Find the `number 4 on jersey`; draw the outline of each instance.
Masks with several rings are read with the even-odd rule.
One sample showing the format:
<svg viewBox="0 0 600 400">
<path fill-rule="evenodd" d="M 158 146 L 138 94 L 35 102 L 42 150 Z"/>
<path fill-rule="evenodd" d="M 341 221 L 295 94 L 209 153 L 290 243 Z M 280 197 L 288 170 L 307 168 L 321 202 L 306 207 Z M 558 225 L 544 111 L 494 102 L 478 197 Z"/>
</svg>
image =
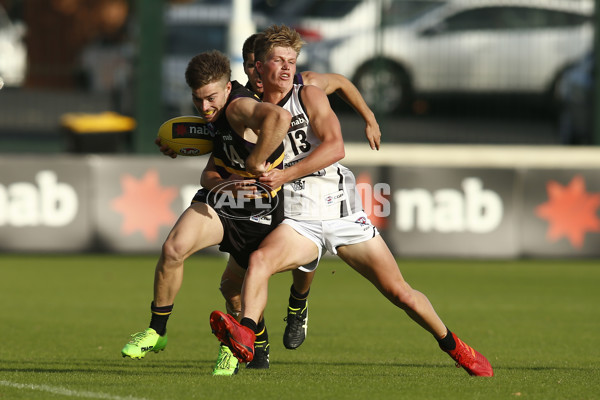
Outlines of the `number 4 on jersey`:
<svg viewBox="0 0 600 400">
<path fill-rule="evenodd" d="M 234 146 L 230 145 L 224 145 L 224 150 L 227 156 L 232 163 L 239 165 L 240 168 L 244 170 L 245 166 L 244 159 L 241 158 L 235 149 Z"/>
</svg>

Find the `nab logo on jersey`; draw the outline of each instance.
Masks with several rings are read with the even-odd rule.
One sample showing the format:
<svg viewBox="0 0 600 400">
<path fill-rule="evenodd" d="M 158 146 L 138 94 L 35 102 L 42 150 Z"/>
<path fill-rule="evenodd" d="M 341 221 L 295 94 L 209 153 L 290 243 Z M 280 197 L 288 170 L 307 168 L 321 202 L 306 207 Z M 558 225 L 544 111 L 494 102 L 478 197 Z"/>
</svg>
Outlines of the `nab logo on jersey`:
<svg viewBox="0 0 600 400">
<path fill-rule="evenodd" d="M 205 123 L 183 122 L 178 122 L 172 124 L 172 138 L 204 138 L 208 139 L 214 137 L 215 133 L 210 125 Z"/>
<path fill-rule="evenodd" d="M 307 120 L 301 115 L 297 115 L 292 118 L 290 125 L 291 130 L 294 130 L 305 127 L 308 125 Z"/>
</svg>

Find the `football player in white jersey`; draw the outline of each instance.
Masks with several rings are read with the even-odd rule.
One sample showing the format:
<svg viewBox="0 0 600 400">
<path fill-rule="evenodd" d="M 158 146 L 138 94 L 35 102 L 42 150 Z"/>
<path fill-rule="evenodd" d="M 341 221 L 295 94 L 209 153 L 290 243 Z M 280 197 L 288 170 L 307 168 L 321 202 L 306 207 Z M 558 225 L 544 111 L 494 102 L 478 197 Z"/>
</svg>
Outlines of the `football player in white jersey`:
<svg viewBox="0 0 600 400">
<path fill-rule="evenodd" d="M 379 150 L 381 134 L 380 129 L 374 114 L 365 102 L 357 88 L 344 76 L 337 74 L 323 74 L 310 71 L 295 74 L 294 81 L 299 84 L 314 85 L 324 90 L 327 95 L 335 93 L 352 107 L 363 119 L 365 123 L 365 135 L 372 150 Z M 299 269 L 292 270 L 293 280 L 290 291 L 283 341 L 285 347 L 289 349 L 297 349 L 304 341 L 307 333 L 308 323 L 308 298 L 311 284 L 314 277 L 315 271 L 303 271 Z M 230 257 L 221 278 L 220 289 L 226 301 L 227 312 L 239 320 L 241 309 L 241 290 L 246 270 L 241 267 Z M 262 82 L 255 68 L 254 57 L 254 41 L 259 34 L 253 34 L 245 40 L 242 51 L 244 71 L 248 78 L 247 88 L 262 97 L 263 91 Z M 269 367 L 269 340 L 268 333 L 264 318 L 258 321 L 258 332 L 255 342 L 255 355 L 253 360 L 247 367 L 264 369 Z M 231 366 L 218 363 L 212 373 L 222 375 L 234 370 Z M 210 178 L 220 183 L 220 177 L 216 171 L 207 168 L 203 174 L 207 182 Z M 229 363 L 236 363 L 237 359 L 229 358 Z"/>
<path fill-rule="evenodd" d="M 471 375 L 482 376 L 493 376 L 493 370 L 489 362 L 483 355 L 467 345 L 446 327 L 425 295 L 414 289 L 404 280 L 394 257 L 374 226 L 370 222 L 353 193 L 354 176 L 337 162 L 344 157 L 344 146 L 339 121 L 330 106 L 325 93 L 317 87 L 295 85 L 296 61 L 302 45 L 301 37 L 289 27 L 275 25 L 267 29 L 255 42 L 256 65 L 264 86 L 263 101 L 280 105 L 292 113 L 292 124 L 285 141 L 286 155 L 284 170 L 264 174 L 259 166 L 246 165 L 248 170 L 262 176 L 260 181 L 274 187 L 284 184 L 286 219 L 265 238 L 259 247 L 251 256 L 242 291 L 242 314 L 241 325 L 232 317 L 219 311 L 211 312 L 210 323 L 215 335 L 232 349 L 234 355 L 243 361 L 252 361 L 257 323 L 266 305 L 269 279 L 275 273 L 298 268 L 315 269 L 322 254 L 327 250 L 336 255 L 372 283 L 382 294 L 434 337 L 440 348 Z"/>
</svg>

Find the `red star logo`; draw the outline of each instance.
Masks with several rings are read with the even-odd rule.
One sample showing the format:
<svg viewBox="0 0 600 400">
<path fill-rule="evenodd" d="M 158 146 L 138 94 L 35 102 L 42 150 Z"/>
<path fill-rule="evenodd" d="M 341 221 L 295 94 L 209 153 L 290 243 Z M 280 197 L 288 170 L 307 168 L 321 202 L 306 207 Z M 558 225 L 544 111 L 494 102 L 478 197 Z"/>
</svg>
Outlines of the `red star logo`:
<svg viewBox="0 0 600 400">
<path fill-rule="evenodd" d="M 187 132 L 187 127 L 183 124 L 180 123 L 175 125 L 175 131 L 177 136 L 184 136 Z"/>
<path fill-rule="evenodd" d="M 121 230 L 124 235 L 128 236 L 138 231 L 149 241 L 156 241 L 161 226 L 171 226 L 177 218 L 170 208 L 171 203 L 177 196 L 177 189 L 173 187 L 161 188 L 157 170 L 150 170 L 139 180 L 128 174 L 121 176 L 121 185 L 123 193 L 120 197 L 114 199 L 111 204 L 112 209 L 124 215 Z"/>
<path fill-rule="evenodd" d="M 582 248 L 584 241 L 586 232 L 596 232 L 600 231 L 600 221 L 596 213 L 600 205 L 600 194 L 596 194 L 586 193 L 585 182 L 581 176 L 575 176 L 567 186 L 563 186 L 554 181 L 547 182 L 547 191 L 549 200 L 536 208 L 536 215 L 549 221 L 550 225 L 546 236 L 552 241 L 556 241 L 563 237 L 567 237 L 573 246 L 577 248 Z"/>
<path fill-rule="evenodd" d="M 362 200 L 364 210 L 373 225 L 380 229 L 384 229 L 387 225 L 387 218 L 381 215 L 381 209 L 383 206 L 379 200 L 374 195 L 371 177 L 368 173 L 361 173 L 356 180 L 357 185 L 365 185 L 372 190 L 362 189 L 359 188 L 359 192 Z"/>
</svg>

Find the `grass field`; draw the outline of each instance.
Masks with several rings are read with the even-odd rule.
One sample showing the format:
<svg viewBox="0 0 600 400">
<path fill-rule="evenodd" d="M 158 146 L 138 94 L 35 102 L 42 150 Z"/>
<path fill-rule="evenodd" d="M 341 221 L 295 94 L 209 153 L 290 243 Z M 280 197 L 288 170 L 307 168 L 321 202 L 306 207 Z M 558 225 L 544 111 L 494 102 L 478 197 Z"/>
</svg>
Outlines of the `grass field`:
<svg viewBox="0 0 600 400">
<path fill-rule="evenodd" d="M 219 347 L 209 328 L 208 315 L 214 309 L 225 309 L 218 286 L 225 259 L 198 255 L 187 261 L 184 282 L 169 323 L 169 345 L 165 351 L 138 361 L 121 358 L 120 351 L 130 334 L 148 327 L 155 256 L 88 255 L 84 256 L 40 256 L 0 255 L 1 338 L 0 357 L 0 399 L 252 399 L 546 399 L 600 399 L 600 295 L 600 262 L 595 260 L 575 261 L 427 261 L 399 260 L 402 271 L 412 286 L 426 293 L 447 325 L 467 342 L 487 356 L 495 369 L 495 378 L 473 378 L 457 368 L 432 337 L 384 299 L 368 282 L 335 258 L 322 261 L 310 295 L 309 337 L 299 350 L 286 351 L 281 341 L 291 275 L 283 273 L 272 278 L 266 319 L 271 340 L 271 370 L 263 371 L 242 370 L 236 377 L 214 377 L 210 376 Z"/>
</svg>

